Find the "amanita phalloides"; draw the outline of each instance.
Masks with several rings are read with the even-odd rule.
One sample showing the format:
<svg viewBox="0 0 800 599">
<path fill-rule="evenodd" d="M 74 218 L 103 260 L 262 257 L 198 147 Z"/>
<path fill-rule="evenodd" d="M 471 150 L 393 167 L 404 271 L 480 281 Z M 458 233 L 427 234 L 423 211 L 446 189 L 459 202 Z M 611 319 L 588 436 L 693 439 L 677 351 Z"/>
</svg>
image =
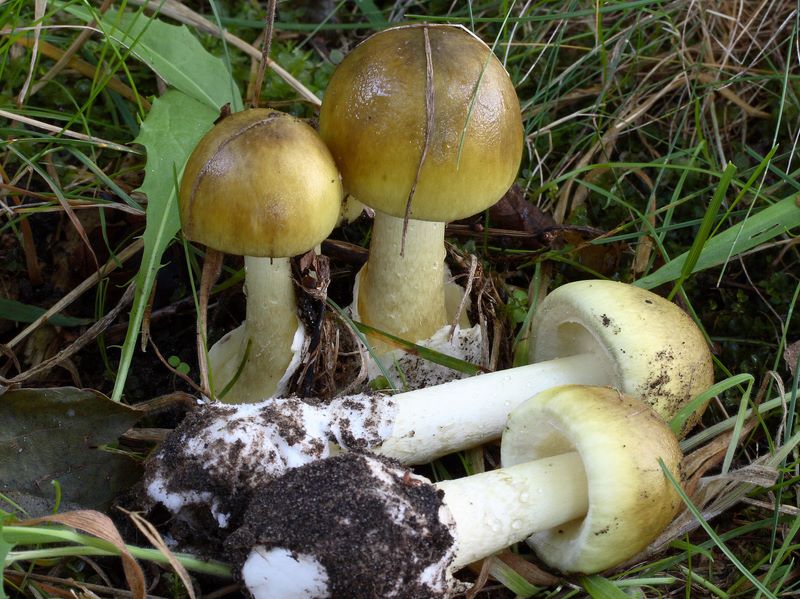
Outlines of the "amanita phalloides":
<svg viewBox="0 0 800 599">
<path fill-rule="evenodd" d="M 529 537 L 541 560 L 560 571 L 591 573 L 610 568 L 640 552 L 673 519 L 681 504 L 678 493 L 663 471 L 665 467 L 679 480 L 681 455 L 674 433 L 649 406 L 607 387 L 564 386 L 542 392 L 512 411 L 503 440 L 503 469 L 433 484 L 388 460 L 355 452 L 319 461 L 291 471 L 258 490 L 241 526 L 225 543 L 238 559 L 244 584 L 256 599 L 271 597 L 446 597 L 449 589 L 448 573 Z"/>
<path fill-rule="evenodd" d="M 426 340 L 452 320 L 445 307 L 444 223 L 475 214 L 498 201 L 513 183 L 522 157 L 523 131 L 519 102 L 509 75 L 488 46 L 463 26 L 425 24 L 394 27 L 374 34 L 353 50 L 336 69 L 325 92 L 320 113 L 320 135 L 330 147 L 348 192 L 375 211 L 369 259 L 359 276 L 354 303 L 360 319 L 368 325 L 413 342 Z"/>
<path fill-rule="evenodd" d="M 340 176 L 330 153 L 313 128 L 301 120 L 281 112 L 268 109 L 253 109 L 231 115 L 220 122 L 203 137 L 188 160 L 181 183 L 179 201 L 182 226 L 185 236 L 218 251 L 245 256 L 247 308 L 246 321 L 221 339 L 208 351 L 214 391 L 218 393 L 235 380 L 223 401 L 234 403 L 259 401 L 284 390 L 303 345 L 304 329 L 298 318 L 289 257 L 305 253 L 323 241 L 336 224 L 341 209 L 342 189 Z"/>
<path fill-rule="evenodd" d="M 534 320 L 534 352 L 550 360 L 390 396 L 362 395 L 336 398 L 328 406 L 312 406 L 297 399 L 275 399 L 245 407 L 206 405 L 189 415 L 147 467 L 147 488 L 151 499 L 172 506 L 175 512 L 212 509 L 222 520 L 236 522 L 248 493 L 290 468 L 330 455 L 331 445 L 352 449 L 368 449 L 408 464 L 421 464 L 446 454 L 472 447 L 500 437 L 511 410 L 539 391 L 565 384 L 609 385 L 652 406 L 666 421 L 713 382 L 712 360 L 702 333 L 680 308 L 657 295 L 629 285 L 606 281 L 584 281 L 567 284 L 553 291 L 540 305 Z M 235 442 L 237 452 L 225 449 Z"/>
</svg>

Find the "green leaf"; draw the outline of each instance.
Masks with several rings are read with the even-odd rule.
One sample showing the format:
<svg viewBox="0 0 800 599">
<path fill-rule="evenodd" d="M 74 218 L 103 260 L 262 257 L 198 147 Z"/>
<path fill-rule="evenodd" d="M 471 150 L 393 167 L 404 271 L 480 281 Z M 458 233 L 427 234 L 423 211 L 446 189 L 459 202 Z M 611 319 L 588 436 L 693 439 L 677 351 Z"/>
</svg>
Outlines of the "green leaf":
<svg viewBox="0 0 800 599">
<path fill-rule="evenodd" d="M 694 273 L 723 264 L 732 258 L 742 254 L 761 244 L 800 226 L 800 209 L 797 196 L 787 198 L 765 208 L 740 223 L 736 224 L 708 240 L 704 245 L 701 253 L 692 269 Z M 649 275 L 638 280 L 634 284 L 645 289 L 651 289 L 665 283 L 677 280 L 681 276 L 684 264 L 689 256 L 689 252 L 685 252 Z"/>
<path fill-rule="evenodd" d="M 120 401 L 145 310 L 164 251 L 180 228 L 176 199 L 176 183 L 180 178 L 186 161 L 195 145 L 217 118 L 221 107 L 229 103 L 234 111 L 243 109 L 239 91 L 224 63 L 206 51 L 185 26 L 173 26 L 140 13 L 109 11 L 102 17 L 83 6 L 66 6 L 65 10 L 85 21 L 96 20 L 107 38 L 130 51 L 175 89 L 156 99 L 135 141 L 145 146 L 148 155 L 145 181 L 141 188 L 148 198 L 148 203 L 142 262 L 136 281 L 136 292 L 127 335 L 123 347 L 112 399 Z"/>
<path fill-rule="evenodd" d="M 234 111 L 243 109 L 239 91 L 222 61 L 207 52 L 185 26 L 173 26 L 140 13 L 109 11 L 103 18 L 84 7 L 70 6 L 65 9 L 85 21 L 96 19 L 107 38 L 128 49 L 175 89 L 156 99 L 135 140 L 147 149 L 146 178 L 140 190 L 148 196 L 148 202 L 142 262 L 136 281 L 136 291 L 127 335 L 123 347 L 112 399 L 120 401 L 145 310 L 164 251 L 180 228 L 176 199 L 176 182 L 180 179 L 186 160 L 201 137 L 213 125 L 223 105 L 230 104 Z"/>
<path fill-rule="evenodd" d="M 732 163 L 728 163 L 714 194 L 711 202 L 705 214 L 691 247 L 686 254 L 686 258 L 682 266 L 680 276 L 666 299 L 671 301 L 680 289 L 684 282 L 688 279 L 702 254 L 706 243 L 711 233 L 714 222 L 721 207 L 737 169 Z"/>
<path fill-rule="evenodd" d="M 148 155 L 144 182 L 141 188 L 148 198 L 142 262 L 136 281 L 136 289 L 127 336 L 123 345 L 119 368 L 112 397 L 116 401 L 120 400 L 147 303 L 158 271 L 161 266 L 161 259 L 164 251 L 180 228 L 180 220 L 178 211 L 176 182 L 180 180 L 187 159 L 197 143 L 206 131 L 210 129 L 218 115 L 217 111 L 179 91 L 171 90 L 155 100 L 151 110 L 141 127 L 140 133 L 135 141 L 145 146 Z"/>
<path fill-rule="evenodd" d="M 507 588 L 516 594 L 517 598 L 523 598 L 532 597 L 540 591 L 539 588 L 531 584 L 521 575 L 510 566 L 499 559 L 493 559 L 490 566 L 490 575 L 501 583 Z"/>
<path fill-rule="evenodd" d="M 594 599 L 629 599 L 629 596 L 627 595 L 609 580 L 599 575 L 583 576 L 580 581 L 587 593 Z"/>
<path fill-rule="evenodd" d="M 13 549 L 14 545 L 6 541 L 3 532 L 3 523 L 1 518 L 0 521 L 0 563 L 5 564 L 5 559 L 9 552 Z M 0 577 L 0 599 L 7 599 L 7 594 L 5 593 L 4 580 Z"/>
<path fill-rule="evenodd" d="M 29 323 L 34 321 L 47 311 L 43 308 L 37 307 L 13 300 L 5 298 L 0 298 L 0 317 L 18 322 L 22 322 Z M 94 322 L 90 319 L 72 317 L 55 314 L 48 319 L 48 323 L 57 326 L 63 326 L 68 327 L 85 325 Z"/>
<path fill-rule="evenodd" d="M 121 12 L 109 10 L 97 25 L 110 40 L 124 47 L 161 77 L 166 83 L 210 108 L 217 110 L 229 102 L 234 112 L 243 109 L 240 93 L 223 61 L 207 52 L 200 43 L 185 26 L 173 26 L 140 13 Z M 82 7 L 70 6 L 65 9 L 86 22 L 99 17 Z"/>
<path fill-rule="evenodd" d="M 0 493 L 11 498 L 28 512 L 41 515 L 49 513 L 56 498 L 56 492 L 50 484 L 51 480 L 59 480 L 65 506 L 103 509 L 121 491 L 128 489 L 140 476 L 140 465 L 128 457 L 116 452 L 104 451 L 101 446 L 116 442 L 119 436 L 134 425 L 141 416 L 141 412 L 110 400 L 100 393 L 72 388 L 53 388 L 49 389 L 22 389 L 7 392 L 0 397 Z"/>
</svg>

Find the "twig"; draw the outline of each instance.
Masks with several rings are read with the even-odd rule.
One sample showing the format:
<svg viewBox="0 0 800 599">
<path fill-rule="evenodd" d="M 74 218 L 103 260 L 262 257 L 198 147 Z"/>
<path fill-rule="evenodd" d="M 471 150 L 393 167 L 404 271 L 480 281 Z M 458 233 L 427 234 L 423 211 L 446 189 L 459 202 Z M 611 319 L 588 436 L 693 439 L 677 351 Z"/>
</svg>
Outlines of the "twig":
<svg viewBox="0 0 800 599">
<path fill-rule="evenodd" d="M 203 265 L 199 290 L 196 339 L 200 386 L 203 394 L 208 397 L 213 397 L 213 391 L 210 383 L 208 367 L 207 314 L 210 293 L 221 272 L 223 261 L 223 253 L 208 247 Z"/>
<path fill-rule="evenodd" d="M 405 209 L 400 255 L 403 256 L 408 225 L 411 209 L 411 204 L 421 175 L 421 171 L 425 162 L 431 138 L 433 134 L 434 122 L 435 99 L 433 81 L 433 67 L 431 46 L 429 36 L 428 27 L 423 27 L 424 42 L 426 61 L 426 88 L 425 92 L 426 115 L 426 125 L 424 142 L 415 177 L 410 190 Z"/>
<path fill-rule="evenodd" d="M 174 375 L 180 378 L 199 394 L 203 394 L 203 390 L 189 377 L 170 365 L 167 359 L 166 360 L 151 337 L 148 337 L 148 341 L 160 362 Z"/>
<path fill-rule="evenodd" d="M 140 238 L 116 255 L 111 257 L 98 271 L 86 279 L 34 321 L 10 341 L 6 344 L 8 348 L 13 348 L 40 326 L 53 316 L 63 310 L 82 295 L 86 291 L 95 285 L 103 278 L 120 266 L 124 262 L 142 249 L 144 241 Z"/>
<path fill-rule="evenodd" d="M 221 29 L 191 9 L 174 0 L 130 0 L 131 4 L 143 6 L 151 10 L 190 25 L 224 40 L 253 58 L 261 61 L 261 51 L 239 38 Z M 268 59 L 267 66 L 271 69 L 306 100 L 316 106 L 320 106 L 321 102 L 319 98 L 299 81 L 274 61 Z"/>
<path fill-rule="evenodd" d="M 135 289 L 135 284 L 131 283 L 118 303 L 112 310 L 83 333 L 78 339 L 49 359 L 26 371 L 10 379 L 0 377 L 0 383 L 7 386 L 20 383 L 48 370 L 54 366 L 67 359 L 79 351 L 99 335 L 117 318 L 119 314 L 132 300 Z"/>
<path fill-rule="evenodd" d="M 261 56 L 256 78 L 252 104 L 252 108 L 258 108 L 260 101 L 260 96 L 264 78 L 266 67 L 269 62 L 269 57 L 273 35 L 276 6 L 276 0 L 269 0 Z"/>
</svg>

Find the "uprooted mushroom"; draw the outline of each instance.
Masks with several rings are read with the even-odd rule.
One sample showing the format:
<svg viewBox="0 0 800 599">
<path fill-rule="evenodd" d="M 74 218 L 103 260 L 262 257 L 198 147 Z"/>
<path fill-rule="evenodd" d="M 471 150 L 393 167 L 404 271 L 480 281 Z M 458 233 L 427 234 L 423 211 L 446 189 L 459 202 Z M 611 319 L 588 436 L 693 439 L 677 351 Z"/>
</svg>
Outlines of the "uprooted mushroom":
<svg viewBox="0 0 800 599">
<path fill-rule="evenodd" d="M 680 479 L 681 452 L 670 428 L 649 406 L 609 388 L 570 385 L 542 392 L 512 411 L 502 445 L 503 469 L 433 484 L 385 458 L 351 453 L 315 462 L 293 470 L 260 488 L 245 516 L 244 524 L 225 541 L 240 567 L 240 577 L 254 598 L 393 597 L 446 597 L 450 591 L 449 573 L 529 537 L 540 558 L 553 568 L 566 572 L 593 573 L 615 566 L 645 548 L 675 516 L 681 504 L 678 493 L 662 469 Z"/>
</svg>

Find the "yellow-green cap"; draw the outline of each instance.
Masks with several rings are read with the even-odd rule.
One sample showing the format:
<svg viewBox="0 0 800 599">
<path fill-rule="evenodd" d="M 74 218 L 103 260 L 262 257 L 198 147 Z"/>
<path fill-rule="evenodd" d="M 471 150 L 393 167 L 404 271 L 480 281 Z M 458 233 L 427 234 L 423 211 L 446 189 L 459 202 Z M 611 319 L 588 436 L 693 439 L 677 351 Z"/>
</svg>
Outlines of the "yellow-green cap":
<svg viewBox="0 0 800 599">
<path fill-rule="evenodd" d="M 507 467 L 574 451 L 580 455 L 587 478 L 589 507 L 586 516 L 533 535 L 527 540 L 545 563 L 566 572 L 597 572 L 621 563 L 643 549 L 662 532 L 682 507 L 678 492 L 664 474 L 661 463 L 680 481 L 682 456 L 677 440 L 661 417 L 646 404 L 609 387 L 568 385 L 545 390 L 514 409 L 509 416 L 501 447 L 501 462 Z"/>
<path fill-rule="evenodd" d="M 428 118 L 426 32 L 430 43 L 433 90 L 432 133 L 411 208 L 411 219 L 447 222 L 475 214 L 498 201 L 515 180 L 522 154 L 523 132 L 518 96 L 506 71 L 487 45 L 462 27 L 428 24 L 396 27 L 371 36 L 351 52 L 337 68 L 326 91 L 320 114 L 320 133 L 334 155 L 348 192 L 370 207 L 396 217 L 403 217 L 425 143 Z"/>
<path fill-rule="evenodd" d="M 179 204 L 183 232 L 188 238 L 220 251 L 233 254 L 263 257 L 288 257 L 306 252 L 325 239 L 336 224 L 340 211 L 342 196 L 341 179 L 332 156 L 314 129 L 300 119 L 278 111 L 266 109 L 253 109 L 234 114 L 221 121 L 202 138 L 187 162 L 180 187 Z"/>
</svg>

